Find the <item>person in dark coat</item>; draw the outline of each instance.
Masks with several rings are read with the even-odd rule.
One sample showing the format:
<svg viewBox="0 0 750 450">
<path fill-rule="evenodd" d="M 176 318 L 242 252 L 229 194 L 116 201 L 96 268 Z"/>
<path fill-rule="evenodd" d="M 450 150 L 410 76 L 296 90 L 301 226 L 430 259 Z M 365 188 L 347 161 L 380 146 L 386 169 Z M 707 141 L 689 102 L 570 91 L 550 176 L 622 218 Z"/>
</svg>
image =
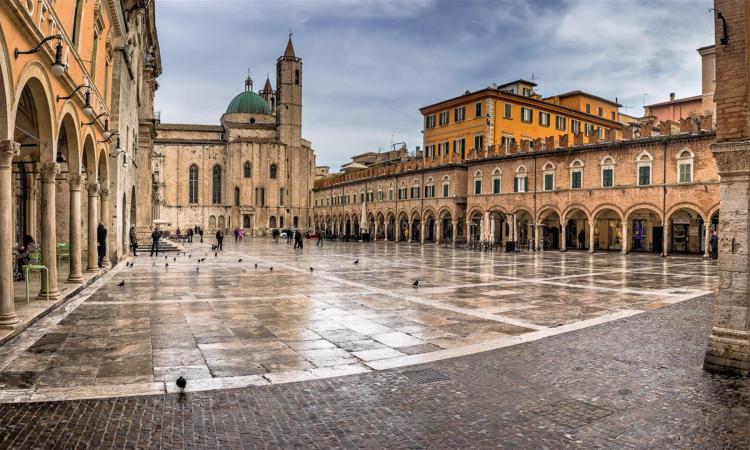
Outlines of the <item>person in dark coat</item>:
<svg viewBox="0 0 750 450">
<path fill-rule="evenodd" d="M 216 233 L 216 237 L 218 248 L 218 250 L 223 250 L 223 243 L 224 235 L 223 230 L 219 229 Z"/>
<path fill-rule="evenodd" d="M 710 243 L 709 249 L 710 257 L 714 259 L 718 259 L 718 236 L 716 231 L 714 230 L 711 235 L 709 243 Z"/>
<path fill-rule="evenodd" d="M 319 231 L 318 232 L 317 237 L 317 241 L 316 246 L 323 246 L 323 232 Z"/>
<path fill-rule="evenodd" d="M 132 252 L 133 252 L 133 256 L 137 256 L 137 235 L 134 226 L 131 226 L 129 233 L 130 244 Z"/>
<path fill-rule="evenodd" d="M 103 267 L 103 261 L 106 254 L 106 246 L 107 230 L 101 222 L 97 228 L 97 245 L 98 263 L 98 267 L 101 268 Z"/>
<path fill-rule="evenodd" d="M 192 243 L 192 239 L 193 239 L 194 232 L 192 228 L 189 228 L 187 232 L 187 242 Z"/>
<path fill-rule="evenodd" d="M 578 248 L 580 249 L 584 249 L 585 247 L 585 234 L 584 230 L 581 230 L 578 235 Z"/>
<path fill-rule="evenodd" d="M 202 227 L 198 228 L 198 230 L 200 238 L 200 243 L 203 243 L 203 239 L 204 231 Z"/>
<path fill-rule="evenodd" d="M 161 233 L 158 229 L 154 229 L 151 234 L 152 240 L 152 242 L 150 256 L 154 256 L 155 251 L 158 258 L 159 242 L 161 237 Z"/>
</svg>

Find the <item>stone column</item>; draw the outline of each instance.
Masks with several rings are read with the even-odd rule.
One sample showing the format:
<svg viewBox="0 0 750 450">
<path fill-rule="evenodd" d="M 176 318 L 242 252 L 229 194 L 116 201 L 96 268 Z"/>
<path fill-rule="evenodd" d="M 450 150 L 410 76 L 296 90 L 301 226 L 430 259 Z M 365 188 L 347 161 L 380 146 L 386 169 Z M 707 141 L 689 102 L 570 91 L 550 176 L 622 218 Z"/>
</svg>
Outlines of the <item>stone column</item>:
<svg viewBox="0 0 750 450">
<path fill-rule="evenodd" d="M 704 222 L 704 253 L 703 257 L 705 258 L 709 258 L 710 256 L 710 243 L 711 233 L 710 222 Z"/>
<path fill-rule="evenodd" d="M 560 229 L 560 251 L 564 253 L 567 249 L 567 244 L 566 239 L 567 241 L 566 227 L 564 221 L 562 221 Z"/>
<path fill-rule="evenodd" d="M 420 244 L 424 244 L 425 240 L 425 222 L 426 221 L 422 220 L 420 222 Z"/>
<path fill-rule="evenodd" d="M 482 224 L 482 240 L 487 241 L 489 240 L 490 230 L 490 217 L 489 212 L 485 212 L 483 217 Z"/>
<path fill-rule="evenodd" d="M 0 327 L 9 328 L 19 322 L 15 312 L 13 282 L 13 249 L 14 245 L 13 228 L 13 218 L 12 159 L 20 153 L 20 144 L 9 140 L 0 141 Z"/>
<path fill-rule="evenodd" d="M 395 231 L 395 241 L 398 242 L 400 241 L 401 233 L 401 222 L 399 221 L 396 222 Z"/>
<path fill-rule="evenodd" d="M 535 230 L 536 230 L 535 241 L 535 246 L 537 251 L 543 251 L 543 235 L 542 237 L 543 231 L 543 224 L 537 224 Z"/>
<path fill-rule="evenodd" d="M 81 193 L 83 182 L 83 176 L 78 174 L 68 176 L 70 198 L 69 205 L 70 210 L 69 213 L 70 218 L 69 231 L 69 254 L 69 275 L 67 281 L 71 283 L 79 283 L 83 281 L 82 273 L 81 254 L 82 245 L 81 240 Z"/>
<path fill-rule="evenodd" d="M 621 247 L 621 254 L 626 256 L 629 252 L 629 243 L 628 228 L 628 224 L 625 219 L 622 223 Z"/>
<path fill-rule="evenodd" d="M 457 235 L 458 221 L 452 221 L 452 231 L 451 229 L 452 235 L 452 240 L 453 244 L 455 244 L 457 239 Z"/>
<path fill-rule="evenodd" d="M 669 219 L 667 219 L 664 224 L 663 231 L 664 229 L 663 236 L 663 249 L 662 256 L 667 257 L 669 254 L 669 245 L 671 241 L 670 235 L 671 231 L 671 223 Z"/>
<path fill-rule="evenodd" d="M 594 241 L 595 229 L 595 220 L 593 220 L 589 222 L 590 233 L 589 231 L 589 248 L 588 252 L 593 254 L 595 251 Z"/>
<path fill-rule="evenodd" d="M 436 221 L 436 230 L 435 243 L 438 244 L 440 243 L 442 236 L 442 219 Z"/>
<path fill-rule="evenodd" d="M 513 237 L 513 241 L 516 242 L 516 247 L 518 244 L 518 223 L 517 218 L 515 214 L 512 215 L 512 219 L 513 227 L 512 225 Z"/>
<path fill-rule="evenodd" d="M 489 217 L 489 230 L 488 241 L 495 242 L 495 220 L 493 217 Z"/>
<path fill-rule="evenodd" d="M 102 260 L 102 267 L 109 267 L 109 257 L 110 245 L 109 245 L 111 241 L 110 236 L 114 234 L 114 230 L 110 230 L 109 215 L 109 198 L 108 200 L 109 189 L 105 188 L 101 188 L 100 191 L 101 211 L 100 212 L 100 222 L 104 225 L 107 230 L 106 249 L 104 256 Z"/>
<path fill-rule="evenodd" d="M 374 232 L 372 237 L 372 241 L 376 241 L 377 240 L 378 230 L 378 224 L 376 221 L 374 224 Z"/>
<path fill-rule="evenodd" d="M 88 196 L 88 237 L 87 272 L 98 272 L 99 270 L 97 262 L 97 249 L 96 230 L 98 223 L 98 215 L 97 208 L 99 200 L 99 184 L 90 184 L 87 186 Z"/>
<path fill-rule="evenodd" d="M 471 220 L 468 218 L 467 217 L 465 227 L 466 239 L 467 243 L 470 239 L 471 227 Z"/>
<path fill-rule="evenodd" d="M 721 183 L 720 196 L 721 210 L 719 228 L 719 247 L 718 270 L 719 279 L 714 316 L 713 328 L 708 343 L 704 364 L 705 369 L 714 372 L 745 376 L 750 375 L 750 286 L 748 282 L 750 278 L 750 236 L 748 230 L 750 195 L 750 141 L 740 142 L 729 142 L 712 144 L 712 149 L 718 168 Z"/>
<path fill-rule="evenodd" d="M 408 223 L 408 231 L 407 242 L 410 243 L 411 243 L 413 234 L 413 221 L 410 220 Z"/>
<path fill-rule="evenodd" d="M 42 253 L 42 264 L 46 266 L 49 272 L 49 283 L 47 283 L 46 278 L 42 276 L 41 283 L 42 286 L 40 294 L 40 298 L 46 298 L 48 293 L 50 299 L 53 300 L 60 297 L 60 292 L 57 286 L 56 243 L 57 245 L 56 232 L 56 204 L 55 200 L 56 192 L 55 178 L 59 172 L 59 168 L 57 164 L 53 162 L 43 163 L 40 168 L 41 188 L 41 228 L 40 245 Z"/>
</svg>

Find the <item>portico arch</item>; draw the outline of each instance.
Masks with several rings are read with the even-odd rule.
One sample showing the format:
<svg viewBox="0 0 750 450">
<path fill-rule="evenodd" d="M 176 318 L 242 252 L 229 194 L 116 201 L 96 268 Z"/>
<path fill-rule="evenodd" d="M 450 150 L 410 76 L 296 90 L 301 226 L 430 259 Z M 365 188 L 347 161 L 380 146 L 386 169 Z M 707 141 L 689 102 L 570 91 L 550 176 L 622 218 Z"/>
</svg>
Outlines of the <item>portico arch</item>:
<svg viewBox="0 0 750 450">
<path fill-rule="evenodd" d="M 624 237 L 622 231 L 623 213 L 619 208 L 613 205 L 601 205 L 594 210 L 592 214 L 593 219 L 592 224 L 593 247 L 590 247 L 589 251 L 600 250 L 622 250 L 623 239 Z"/>
<path fill-rule="evenodd" d="M 564 248 L 562 224 L 563 224 L 561 211 L 555 205 L 545 205 L 540 208 L 538 215 L 537 221 L 540 242 L 538 243 L 538 247 L 547 250 L 560 249 Z"/>
<path fill-rule="evenodd" d="M 660 253 L 663 251 L 664 223 L 660 209 L 655 205 L 647 203 L 641 203 L 633 206 L 625 211 L 624 233 L 626 237 L 624 252 L 653 252 Z"/>
<path fill-rule="evenodd" d="M 565 233 L 565 249 L 577 249 L 582 250 L 590 248 L 590 215 L 587 209 L 581 205 L 574 204 L 567 207 L 562 214 L 562 220 L 565 225 L 564 235 Z"/>
<path fill-rule="evenodd" d="M 703 253 L 705 249 L 705 228 L 710 222 L 709 216 L 703 214 L 700 208 L 690 203 L 681 203 L 670 208 L 667 213 L 665 240 L 665 255 L 674 252 L 679 253 L 696 254 Z"/>
<path fill-rule="evenodd" d="M 13 198 L 2 196 L 0 203 L 0 272 L 0 326 L 12 326 L 18 322 L 15 310 L 12 272 L 13 268 L 14 229 Z M 8 53 L 2 28 L 0 31 L 0 189 L 4 192 L 12 192 L 14 181 L 12 162 L 17 148 L 11 128 L 11 113 L 9 109 L 13 82 L 9 74 L 9 68 Z"/>
</svg>

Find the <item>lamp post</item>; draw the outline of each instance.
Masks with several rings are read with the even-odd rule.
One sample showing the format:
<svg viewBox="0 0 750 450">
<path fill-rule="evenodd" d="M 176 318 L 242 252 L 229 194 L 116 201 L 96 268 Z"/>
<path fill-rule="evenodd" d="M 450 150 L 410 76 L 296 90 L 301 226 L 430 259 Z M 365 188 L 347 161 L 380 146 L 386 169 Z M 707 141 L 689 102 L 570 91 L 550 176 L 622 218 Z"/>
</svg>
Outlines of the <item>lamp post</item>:
<svg viewBox="0 0 750 450">
<path fill-rule="evenodd" d="M 62 62 L 63 53 L 62 42 L 63 36 L 60 34 L 46 36 L 35 48 L 25 51 L 21 51 L 16 47 L 14 51 L 14 57 L 17 59 L 19 55 L 32 54 L 36 53 L 41 50 L 42 46 L 47 42 L 52 40 L 57 39 L 57 43 L 55 53 L 55 60 L 51 65 L 51 71 L 56 77 L 60 77 L 66 72 L 66 65 Z"/>
</svg>

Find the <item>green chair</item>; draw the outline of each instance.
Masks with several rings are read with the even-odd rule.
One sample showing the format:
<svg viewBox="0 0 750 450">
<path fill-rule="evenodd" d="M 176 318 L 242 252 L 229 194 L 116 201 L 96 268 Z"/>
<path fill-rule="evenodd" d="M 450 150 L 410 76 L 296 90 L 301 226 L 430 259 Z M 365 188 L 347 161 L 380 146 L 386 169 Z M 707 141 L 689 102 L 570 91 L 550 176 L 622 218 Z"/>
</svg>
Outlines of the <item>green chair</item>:
<svg viewBox="0 0 750 450">
<path fill-rule="evenodd" d="M 27 305 L 29 302 L 29 273 L 38 272 L 41 277 L 41 272 L 45 272 L 46 280 L 46 286 L 49 286 L 49 271 L 47 267 L 41 264 L 42 254 L 40 250 L 29 253 L 29 264 L 21 266 L 24 275 Z M 49 293 L 47 290 L 46 295 L 47 302 L 49 300 Z"/>
<path fill-rule="evenodd" d="M 67 243 L 58 243 L 56 251 L 57 258 L 56 259 L 58 268 L 60 266 L 60 262 L 64 259 L 70 260 L 70 245 Z"/>
</svg>

